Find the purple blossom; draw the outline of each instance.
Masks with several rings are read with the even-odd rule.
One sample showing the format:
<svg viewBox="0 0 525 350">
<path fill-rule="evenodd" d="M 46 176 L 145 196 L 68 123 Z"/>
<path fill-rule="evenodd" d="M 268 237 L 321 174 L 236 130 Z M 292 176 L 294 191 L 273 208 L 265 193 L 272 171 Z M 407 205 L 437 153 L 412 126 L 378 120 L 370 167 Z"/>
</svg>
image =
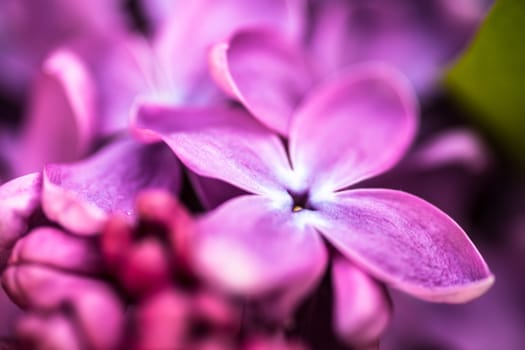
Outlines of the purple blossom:
<svg viewBox="0 0 525 350">
<path fill-rule="evenodd" d="M 202 272 L 208 279 L 231 290 L 251 295 L 259 295 L 278 289 L 285 289 L 291 299 L 303 294 L 318 280 L 326 265 L 329 256 L 323 238 L 347 258 L 377 278 L 392 286 L 425 300 L 448 302 L 463 302 L 479 296 L 492 284 L 493 278 L 481 256 L 459 226 L 438 209 L 418 198 L 399 191 L 376 189 L 356 189 L 350 186 L 388 170 L 401 158 L 412 140 L 416 124 L 416 108 L 414 98 L 402 77 L 395 71 L 383 65 L 368 64 L 354 69 L 313 91 L 293 114 L 287 152 L 277 136 L 263 128 L 240 110 L 174 110 L 157 106 L 141 107 L 136 129 L 156 134 L 168 144 L 186 166 L 198 174 L 226 181 L 254 194 L 233 199 L 202 219 L 195 239 L 197 261 Z"/>
</svg>

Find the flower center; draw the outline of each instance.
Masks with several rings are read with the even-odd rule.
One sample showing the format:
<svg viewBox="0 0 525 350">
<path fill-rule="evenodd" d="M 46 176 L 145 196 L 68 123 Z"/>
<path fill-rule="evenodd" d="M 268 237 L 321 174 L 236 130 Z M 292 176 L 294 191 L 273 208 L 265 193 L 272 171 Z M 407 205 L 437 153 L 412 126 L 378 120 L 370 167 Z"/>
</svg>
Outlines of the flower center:
<svg viewBox="0 0 525 350">
<path fill-rule="evenodd" d="M 293 212 L 298 212 L 304 209 L 304 208 L 298 205 L 294 205 L 292 209 Z"/>
<path fill-rule="evenodd" d="M 314 208 L 310 205 L 309 200 L 309 195 L 308 191 L 296 193 L 298 192 L 288 191 L 288 193 L 292 199 L 292 209 L 291 207 L 292 212 L 296 213 L 306 209 L 307 210 L 314 210 Z"/>
</svg>

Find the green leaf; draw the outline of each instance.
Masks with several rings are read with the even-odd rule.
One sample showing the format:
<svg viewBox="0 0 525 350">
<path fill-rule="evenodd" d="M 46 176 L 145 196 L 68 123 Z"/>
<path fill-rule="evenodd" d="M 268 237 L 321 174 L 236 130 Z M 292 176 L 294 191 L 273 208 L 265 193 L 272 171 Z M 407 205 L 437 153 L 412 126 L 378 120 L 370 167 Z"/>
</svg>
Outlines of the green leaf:
<svg viewBox="0 0 525 350">
<path fill-rule="evenodd" d="M 500 142 L 501 146 L 513 156 L 524 166 L 525 162 L 525 0 L 498 0 L 493 7 L 472 45 L 466 53 L 450 71 L 446 80 L 448 86 L 456 97 L 474 112 L 472 114 L 491 136 Z"/>
</svg>

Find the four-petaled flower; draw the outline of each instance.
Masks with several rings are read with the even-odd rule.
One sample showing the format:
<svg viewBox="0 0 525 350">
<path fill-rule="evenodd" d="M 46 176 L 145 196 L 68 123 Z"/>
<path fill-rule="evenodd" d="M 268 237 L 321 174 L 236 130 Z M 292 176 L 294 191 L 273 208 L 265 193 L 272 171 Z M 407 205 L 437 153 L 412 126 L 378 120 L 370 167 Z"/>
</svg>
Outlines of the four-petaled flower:
<svg viewBox="0 0 525 350">
<path fill-rule="evenodd" d="M 327 262 L 326 240 L 345 256 L 382 281 L 420 298 L 433 301 L 462 302 L 480 295 L 493 283 L 493 277 L 479 253 L 461 228 L 450 218 L 427 202 L 403 192 L 384 189 L 354 189 L 356 183 L 384 172 L 397 162 L 409 146 L 416 128 L 416 102 L 407 83 L 395 70 L 380 64 L 368 64 L 356 67 L 318 89 L 295 111 L 292 119 L 287 152 L 280 139 L 240 110 L 176 110 L 154 106 L 142 108 L 135 123 L 137 130 L 155 134 L 166 142 L 182 161 L 196 173 L 226 181 L 254 194 L 233 199 L 202 219 L 199 232 L 195 238 L 196 258 L 204 274 L 213 281 L 234 291 L 255 295 L 293 285 L 297 292 L 318 279 Z"/>
</svg>

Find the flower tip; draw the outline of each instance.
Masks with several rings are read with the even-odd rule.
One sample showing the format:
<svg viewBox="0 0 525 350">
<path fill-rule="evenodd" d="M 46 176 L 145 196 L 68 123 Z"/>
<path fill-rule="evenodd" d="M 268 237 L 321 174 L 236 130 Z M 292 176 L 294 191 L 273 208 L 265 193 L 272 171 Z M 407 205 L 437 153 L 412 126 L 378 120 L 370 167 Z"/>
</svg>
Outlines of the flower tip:
<svg viewBox="0 0 525 350">
<path fill-rule="evenodd" d="M 465 285 L 452 288 L 446 288 L 449 289 L 442 292 L 438 291 L 432 295 L 419 295 L 420 298 L 431 302 L 456 304 L 460 304 L 469 302 L 483 295 L 491 288 L 495 281 L 495 277 L 490 271 L 486 278 Z"/>
<path fill-rule="evenodd" d="M 140 142 L 145 144 L 154 143 L 160 141 L 161 139 L 157 133 L 151 130 L 148 126 L 150 121 L 153 120 L 153 116 L 155 115 L 155 106 L 149 105 L 141 99 L 137 98 L 134 102 L 131 108 L 129 116 L 129 130 L 132 136 Z"/>
<path fill-rule="evenodd" d="M 215 82 L 216 82 L 225 93 L 231 97 L 238 98 L 240 94 L 230 73 L 228 58 L 229 43 L 225 42 L 221 42 L 214 45 L 210 48 L 208 56 L 208 64 L 210 73 Z"/>
<path fill-rule="evenodd" d="M 495 276 L 491 273 L 484 279 L 474 283 L 469 286 L 462 292 L 458 294 L 457 298 L 452 300 L 451 302 L 458 303 L 464 303 L 470 301 L 479 297 L 486 293 L 492 286 L 495 282 Z"/>
</svg>

